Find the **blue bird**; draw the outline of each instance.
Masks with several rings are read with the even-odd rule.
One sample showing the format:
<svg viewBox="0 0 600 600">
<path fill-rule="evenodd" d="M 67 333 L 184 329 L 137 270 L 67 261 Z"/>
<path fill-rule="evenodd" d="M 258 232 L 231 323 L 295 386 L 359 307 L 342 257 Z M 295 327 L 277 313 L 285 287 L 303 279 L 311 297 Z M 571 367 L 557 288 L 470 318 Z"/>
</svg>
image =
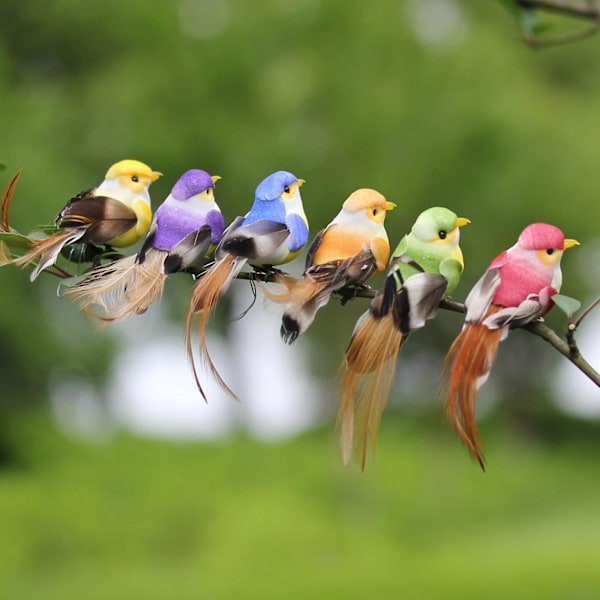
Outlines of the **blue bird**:
<svg viewBox="0 0 600 600">
<path fill-rule="evenodd" d="M 198 388 L 205 398 L 195 365 L 191 340 L 192 320 L 196 313 L 201 313 L 199 329 L 200 353 L 204 363 L 225 391 L 235 398 L 235 395 L 219 374 L 208 352 L 205 334 L 207 322 L 220 297 L 225 294 L 233 280 L 247 263 L 259 270 L 268 271 L 274 266 L 287 263 L 300 253 L 308 241 L 309 235 L 308 222 L 304 210 L 299 189 L 305 181 L 286 171 L 278 171 L 268 176 L 257 186 L 253 205 L 247 215 L 237 217 L 226 230 L 215 251 L 215 262 L 199 279 L 191 297 L 186 324 L 186 345 Z"/>
</svg>

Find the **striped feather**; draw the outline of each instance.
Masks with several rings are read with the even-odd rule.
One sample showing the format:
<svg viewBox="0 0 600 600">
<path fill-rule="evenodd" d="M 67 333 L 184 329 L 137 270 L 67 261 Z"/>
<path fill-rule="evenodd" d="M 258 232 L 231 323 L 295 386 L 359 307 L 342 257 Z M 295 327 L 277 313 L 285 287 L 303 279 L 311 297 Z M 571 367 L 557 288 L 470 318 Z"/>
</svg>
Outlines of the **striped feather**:
<svg viewBox="0 0 600 600">
<path fill-rule="evenodd" d="M 38 261 L 30 276 L 30 280 L 34 281 L 39 275 L 44 270 L 55 263 L 60 252 L 65 245 L 78 241 L 87 232 L 83 227 L 71 230 L 58 232 L 44 239 L 32 239 L 33 245 L 31 251 L 13 260 L 14 264 L 20 267 L 28 266 L 36 261 Z"/>
<path fill-rule="evenodd" d="M 132 314 L 143 314 L 162 294 L 167 276 L 164 269 L 164 264 L 168 252 L 152 248 L 145 254 L 145 260 L 141 263 L 136 261 L 136 256 L 125 257 L 105 266 L 93 270 L 87 278 L 65 293 L 70 296 L 79 304 L 82 309 L 98 319 L 108 323 Z"/>
</svg>

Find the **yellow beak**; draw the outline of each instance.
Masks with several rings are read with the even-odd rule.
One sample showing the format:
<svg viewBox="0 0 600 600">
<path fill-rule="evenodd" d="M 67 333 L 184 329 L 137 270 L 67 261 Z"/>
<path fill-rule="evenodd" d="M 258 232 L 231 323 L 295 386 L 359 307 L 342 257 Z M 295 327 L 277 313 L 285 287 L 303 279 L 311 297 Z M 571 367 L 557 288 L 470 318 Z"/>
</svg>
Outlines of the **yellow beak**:
<svg viewBox="0 0 600 600">
<path fill-rule="evenodd" d="M 574 239 L 565 239 L 564 242 L 563 250 L 564 250 L 580 245 L 580 242 Z"/>
<path fill-rule="evenodd" d="M 298 186 L 299 188 L 302 187 L 302 186 L 305 182 L 306 181 L 302 179 L 298 179 Z"/>
<path fill-rule="evenodd" d="M 458 217 L 456 221 L 456 227 L 461 227 L 471 223 L 471 221 L 470 220 L 466 218 Z"/>
<path fill-rule="evenodd" d="M 156 181 L 157 179 L 163 175 L 161 172 L 152 171 L 151 174 L 150 178 L 152 182 Z"/>
<path fill-rule="evenodd" d="M 392 202 L 386 201 L 386 203 L 385 210 L 388 211 L 392 210 L 398 206 L 396 204 Z"/>
<path fill-rule="evenodd" d="M 211 178 L 213 182 L 213 184 L 216 184 L 216 182 L 222 179 L 221 176 L 215 175 L 216 176 L 212 176 Z"/>
</svg>

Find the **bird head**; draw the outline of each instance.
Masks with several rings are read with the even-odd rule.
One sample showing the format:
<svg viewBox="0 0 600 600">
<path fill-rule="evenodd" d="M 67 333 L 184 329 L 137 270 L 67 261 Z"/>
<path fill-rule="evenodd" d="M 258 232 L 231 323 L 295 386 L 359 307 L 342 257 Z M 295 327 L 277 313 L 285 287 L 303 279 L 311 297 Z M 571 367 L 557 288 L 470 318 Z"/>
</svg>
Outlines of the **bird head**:
<svg viewBox="0 0 600 600">
<path fill-rule="evenodd" d="M 527 226 L 521 233 L 518 238 L 517 245 L 524 250 L 535 252 L 538 258 L 543 265 L 552 266 L 560 262 L 564 250 L 579 245 L 579 241 L 572 239 L 566 239 L 563 233 L 558 227 L 544 223 L 534 223 Z"/>
<path fill-rule="evenodd" d="M 151 183 L 157 180 L 163 174 L 156 171 L 152 171 L 149 166 L 137 160 L 125 159 L 114 164 L 110 167 L 105 176 L 105 180 L 117 180 L 119 185 L 124 188 L 128 189 L 135 193 L 141 192 L 149 187 Z"/>
<path fill-rule="evenodd" d="M 222 177 L 209 175 L 206 171 L 198 169 L 192 169 L 185 172 L 176 182 L 171 192 L 171 196 L 176 200 L 181 201 L 186 201 L 195 196 L 199 196 L 199 199 L 206 201 L 214 201 L 214 185 Z"/>
<path fill-rule="evenodd" d="M 385 219 L 387 211 L 394 209 L 397 205 L 387 201 L 385 197 L 376 190 L 367 188 L 362 188 L 353 192 L 345 201 L 343 205 L 343 210 L 352 213 L 366 214 L 367 218 L 380 225 Z"/>
<path fill-rule="evenodd" d="M 462 217 L 458 217 L 453 211 L 443 207 L 432 207 L 422 212 L 418 217 L 410 232 L 422 242 L 433 243 L 443 246 L 452 247 L 458 245 L 460 235 L 459 228 L 470 223 L 470 220 Z"/>
<path fill-rule="evenodd" d="M 290 172 L 284 171 L 277 171 L 268 176 L 257 186 L 255 194 L 256 200 L 264 202 L 270 202 L 278 200 L 289 201 L 299 198 L 299 188 L 303 185 L 304 180 L 298 178 Z"/>
</svg>

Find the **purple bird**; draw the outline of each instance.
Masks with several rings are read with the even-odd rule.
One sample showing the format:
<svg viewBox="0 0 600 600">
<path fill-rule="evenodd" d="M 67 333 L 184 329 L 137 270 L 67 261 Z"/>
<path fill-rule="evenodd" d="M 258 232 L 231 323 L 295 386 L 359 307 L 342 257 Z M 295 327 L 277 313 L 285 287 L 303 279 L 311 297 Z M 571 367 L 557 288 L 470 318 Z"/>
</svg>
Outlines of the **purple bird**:
<svg viewBox="0 0 600 600">
<path fill-rule="evenodd" d="M 214 198 L 214 185 L 220 178 L 197 168 L 185 172 L 174 185 L 169 195 L 157 209 L 148 233 L 138 254 L 120 259 L 107 265 L 95 268 L 89 275 L 66 293 L 74 298 L 84 311 L 106 322 L 111 322 L 130 314 L 142 314 L 162 293 L 167 276 L 172 273 L 186 270 L 206 256 L 210 249 L 220 241 L 224 228 L 224 218 Z"/>
</svg>

